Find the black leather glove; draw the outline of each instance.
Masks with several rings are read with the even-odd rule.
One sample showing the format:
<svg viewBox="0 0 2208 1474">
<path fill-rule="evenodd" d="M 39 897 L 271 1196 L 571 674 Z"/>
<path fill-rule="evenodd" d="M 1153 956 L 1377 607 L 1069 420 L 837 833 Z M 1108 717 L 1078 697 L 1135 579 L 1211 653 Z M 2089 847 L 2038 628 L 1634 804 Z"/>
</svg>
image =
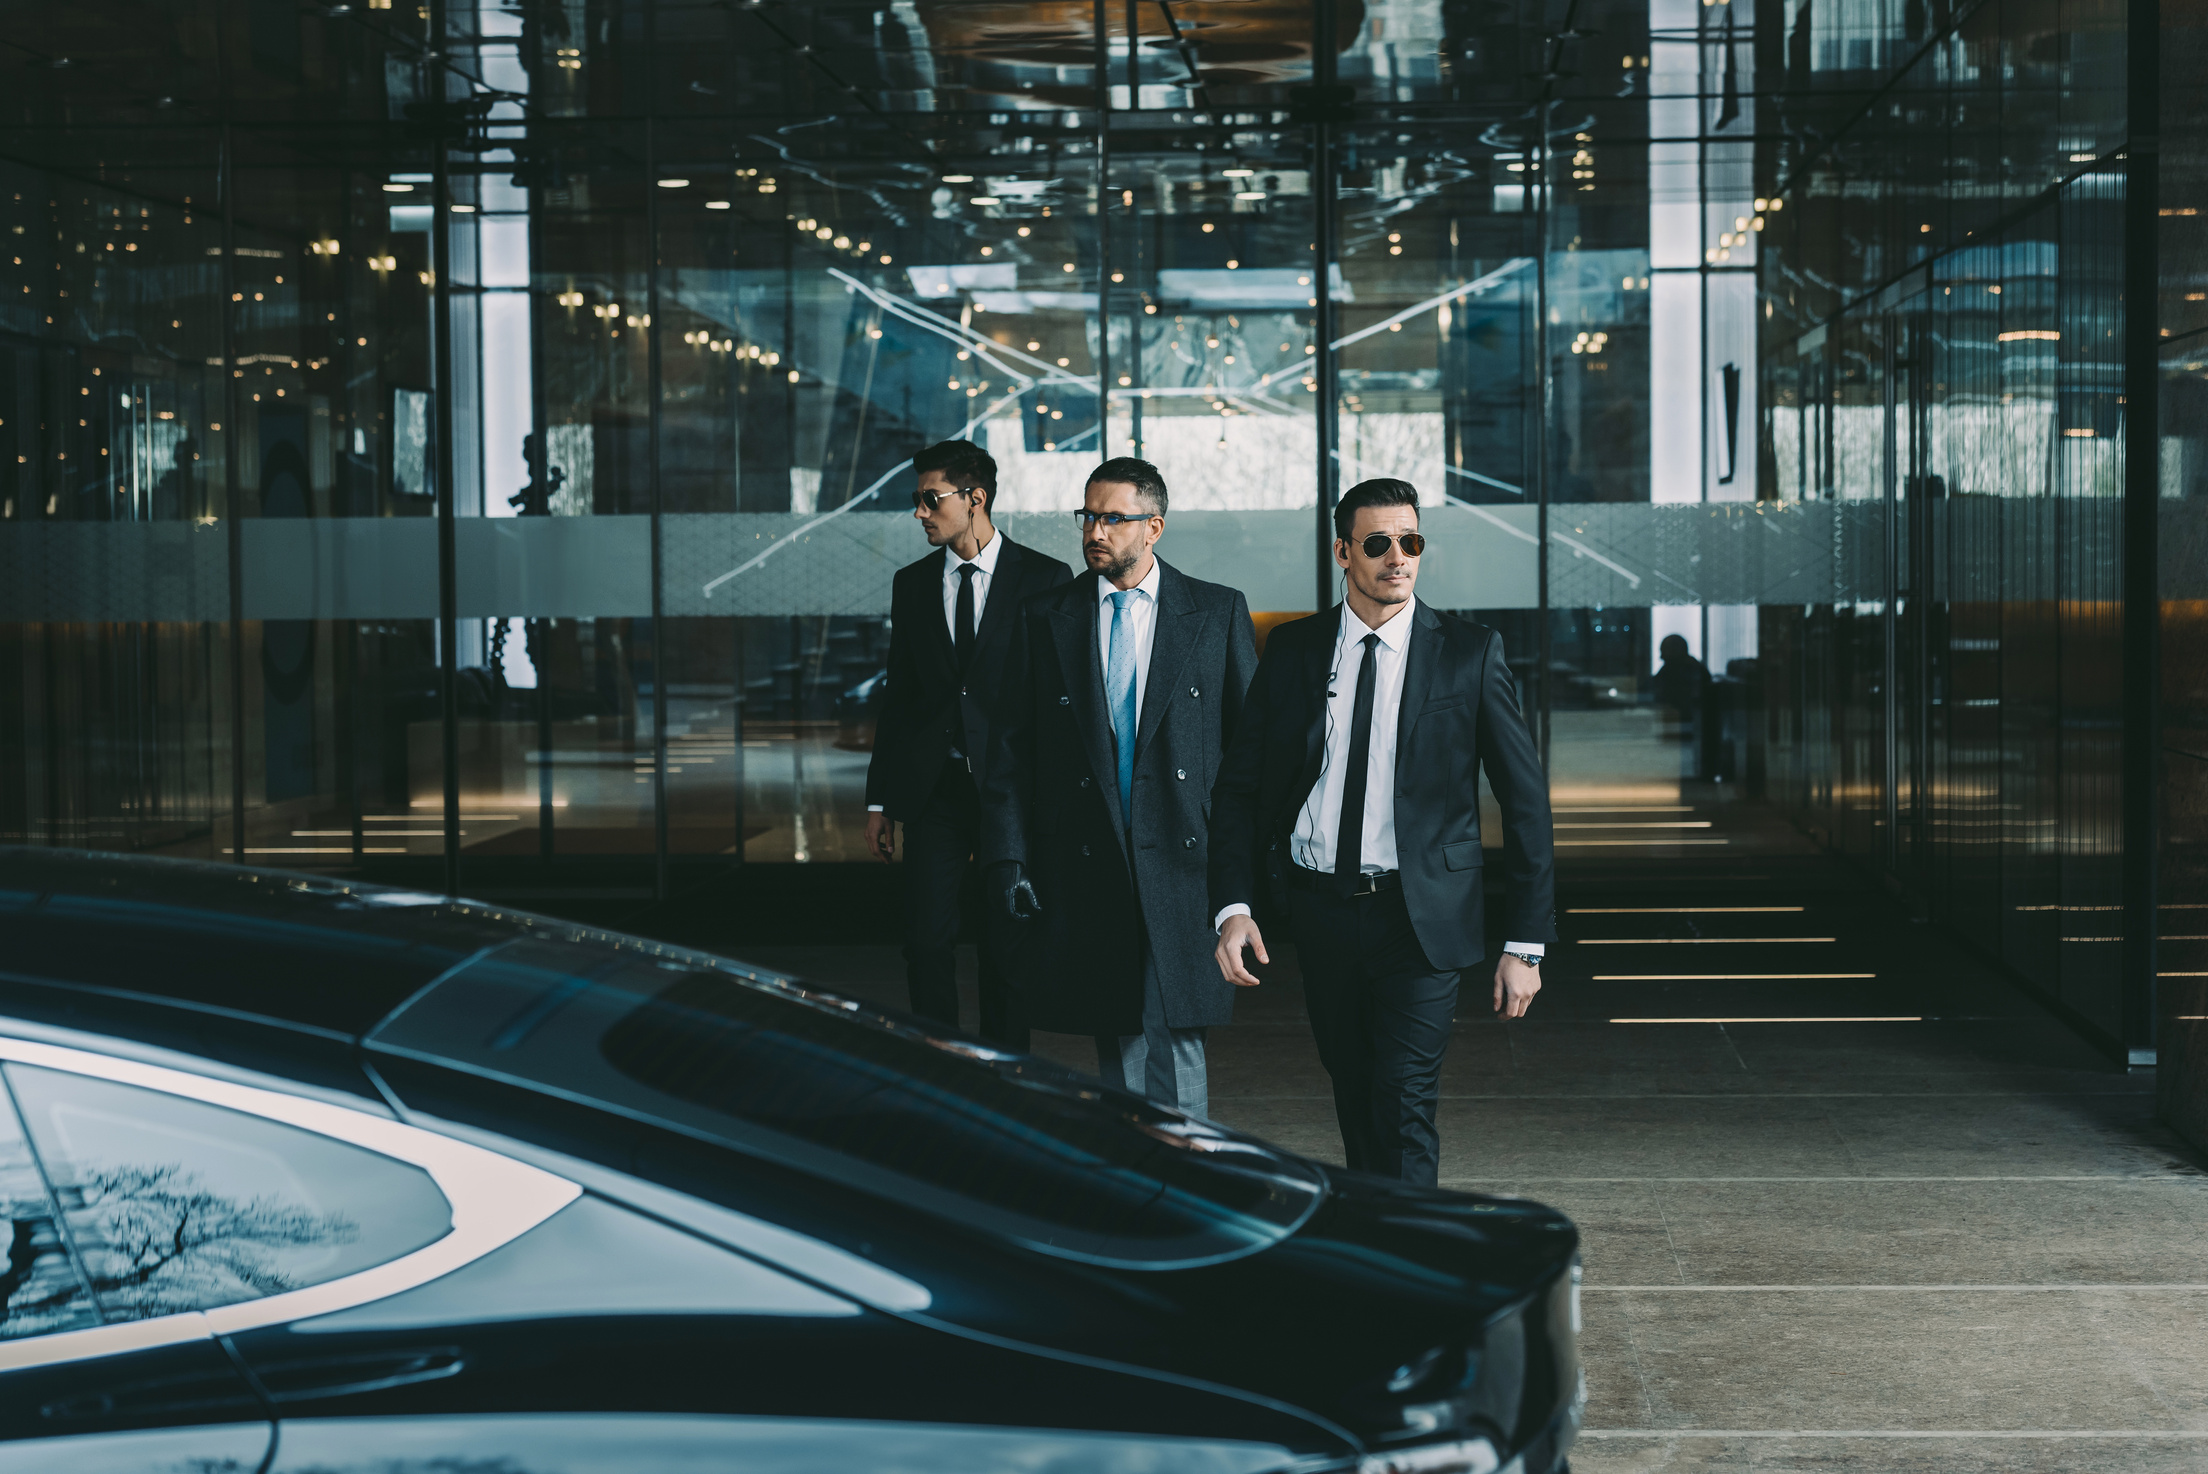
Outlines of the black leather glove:
<svg viewBox="0 0 2208 1474">
<path fill-rule="evenodd" d="M 1016 922 L 1039 918 L 1043 909 L 1032 882 L 1026 877 L 1023 865 L 1017 861 L 1000 861 L 990 867 L 991 887 L 1002 896 L 1006 914 Z"/>
</svg>

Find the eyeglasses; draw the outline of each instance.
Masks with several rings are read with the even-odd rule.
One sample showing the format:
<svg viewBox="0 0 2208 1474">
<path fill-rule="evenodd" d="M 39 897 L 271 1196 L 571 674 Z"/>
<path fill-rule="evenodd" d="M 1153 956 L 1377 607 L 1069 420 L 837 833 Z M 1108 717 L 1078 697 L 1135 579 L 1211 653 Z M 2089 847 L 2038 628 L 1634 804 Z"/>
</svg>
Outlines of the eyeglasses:
<svg viewBox="0 0 2208 1474">
<path fill-rule="evenodd" d="M 913 495 L 913 504 L 916 510 L 921 510 L 931 514 L 944 499 L 967 496 L 980 489 L 968 487 L 945 491 L 916 490 Z"/>
<path fill-rule="evenodd" d="M 1426 545 L 1424 537 L 1419 532 L 1408 532 L 1397 538 L 1385 533 L 1375 532 L 1362 539 L 1360 547 L 1367 558 L 1378 559 L 1385 556 L 1392 542 L 1399 542 L 1403 552 L 1407 557 L 1414 558 L 1421 556 Z"/>
<path fill-rule="evenodd" d="M 1099 524 L 1115 527 L 1124 523 L 1143 522 L 1161 514 L 1151 513 L 1129 514 L 1091 512 L 1086 510 L 1077 510 L 1072 515 L 1084 530 L 1092 529 Z"/>
</svg>

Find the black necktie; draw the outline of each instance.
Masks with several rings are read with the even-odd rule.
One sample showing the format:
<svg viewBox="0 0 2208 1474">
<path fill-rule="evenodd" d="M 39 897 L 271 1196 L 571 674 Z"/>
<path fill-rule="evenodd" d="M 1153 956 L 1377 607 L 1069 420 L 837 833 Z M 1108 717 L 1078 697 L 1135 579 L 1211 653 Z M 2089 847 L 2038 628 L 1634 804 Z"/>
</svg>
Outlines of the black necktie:
<svg viewBox="0 0 2208 1474">
<path fill-rule="evenodd" d="M 962 672 L 970 661 L 976 638 L 974 589 L 973 581 L 978 565 L 972 562 L 960 563 L 957 571 L 961 580 L 956 599 L 954 624 L 956 657 Z"/>
<path fill-rule="evenodd" d="M 1353 889 L 1362 867 L 1361 846 L 1376 688 L 1378 635 L 1369 633 L 1361 641 L 1364 651 L 1358 675 L 1351 724 L 1345 783 L 1337 831 L 1335 873 L 1345 893 Z"/>
</svg>

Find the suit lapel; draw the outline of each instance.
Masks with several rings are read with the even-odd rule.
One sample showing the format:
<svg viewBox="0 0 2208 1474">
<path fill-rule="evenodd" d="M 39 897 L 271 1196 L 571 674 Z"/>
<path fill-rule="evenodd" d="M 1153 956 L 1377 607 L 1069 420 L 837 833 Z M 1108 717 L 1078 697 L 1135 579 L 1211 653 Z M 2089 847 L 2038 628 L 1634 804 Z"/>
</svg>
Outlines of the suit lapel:
<svg viewBox="0 0 2208 1474">
<path fill-rule="evenodd" d="M 951 564 L 951 553 L 947 547 L 939 550 L 924 590 L 920 615 L 927 632 L 924 637 L 929 650 L 947 673 L 952 684 L 956 686 L 961 674 L 948 622 L 944 616 L 942 606 L 943 581 Z"/>
<path fill-rule="evenodd" d="M 1336 605 L 1329 617 L 1310 632 L 1307 645 L 1300 653 L 1301 673 L 1296 689 L 1306 693 L 1309 706 L 1306 713 L 1305 758 L 1302 778 L 1293 797 L 1299 809 L 1319 777 L 1323 767 L 1326 711 L 1327 707 L 1326 689 L 1333 650 L 1341 626 L 1342 606 Z"/>
<path fill-rule="evenodd" d="M 1412 729 L 1431 692 L 1440 661 L 1442 643 L 1439 618 L 1421 601 L 1414 606 L 1406 660 L 1405 674 L 1398 712 L 1396 748 L 1396 773 L 1400 780 Z"/>
<path fill-rule="evenodd" d="M 1206 622 L 1188 587 L 1188 580 L 1161 559 L 1158 606 L 1153 622 L 1152 643 L 1142 711 L 1138 717 L 1137 756 L 1146 750 L 1158 729 Z"/>
<path fill-rule="evenodd" d="M 976 649 L 986 645 L 1008 627 L 1015 606 L 1021 602 L 1019 584 L 1024 572 L 1025 549 L 999 532 L 996 536 L 1003 540 L 976 633 Z"/>
<path fill-rule="evenodd" d="M 1092 573 L 1077 578 L 1055 599 L 1050 622 L 1066 690 L 1094 778 L 1114 820 L 1114 833 L 1124 836 L 1127 827 L 1119 806 L 1113 740 L 1105 714 L 1105 695 L 1097 655 L 1097 576 Z"/>
</svg>

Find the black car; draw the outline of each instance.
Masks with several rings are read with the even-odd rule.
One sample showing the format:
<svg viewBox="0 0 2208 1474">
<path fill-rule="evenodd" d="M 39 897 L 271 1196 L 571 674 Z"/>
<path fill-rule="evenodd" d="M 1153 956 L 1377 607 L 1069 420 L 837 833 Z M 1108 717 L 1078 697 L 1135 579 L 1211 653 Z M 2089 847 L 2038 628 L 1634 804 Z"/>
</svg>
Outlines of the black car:
<svg viewBox="0 0 2208 1474">
<path fill-rule="evenodd" d="M 0 848 L 0 1208 L 7 1225 L 0 1302 L 1 1471 L 377 1471 L 1069 1471 L 1543 1474 L 1562 1466 L 1585 1397 L 1577 1359 L 1577 1232 L 1563 1216 L 1529 1202 L 1418 1189 L 1321 1166 L 1062 1069 L 722 959 L 479 903 L 288 874 L 168 861 Z"/>
</svg>

